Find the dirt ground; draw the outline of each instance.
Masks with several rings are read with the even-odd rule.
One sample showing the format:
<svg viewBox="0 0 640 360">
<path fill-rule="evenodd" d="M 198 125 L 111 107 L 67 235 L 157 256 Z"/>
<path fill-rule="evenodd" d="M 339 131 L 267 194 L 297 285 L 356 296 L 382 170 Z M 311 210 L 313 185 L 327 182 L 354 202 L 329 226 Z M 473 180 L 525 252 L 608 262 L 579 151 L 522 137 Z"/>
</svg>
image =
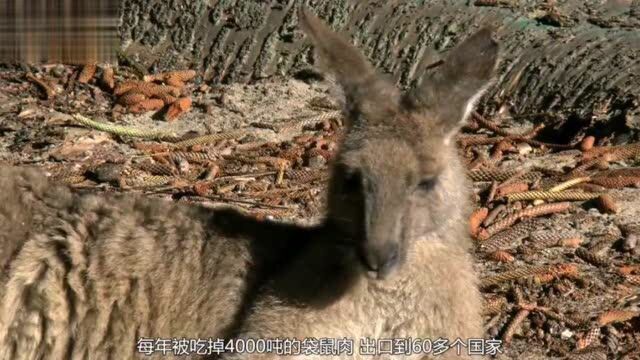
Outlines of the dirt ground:
<svg viewBox="0 0 640 360">
<path fill-rule="evenodd" d="M 0 163 L 42 167 L 52 179 L 66 183 L 80 191 L 105 192 L 128 192 L 211 206 L 234 206 L 254 216 L 309 223 L 322 219 L 327 170 L 343 127 L 328 85 L 312 77 L 305 81 L 276 77 L 250 85 L 205 85 L 196 78 L 181 88 L 180 98 L 191 98 L 191 107 L 173 121 L 165 121 L 167 110 L 131 114 L 133 107 L 114 94 L 121 84 L 136 77 L 125 69 L 117 69 L 115 90 L 106 82 L 102 68 L 85 83 L 79 80 L 79 68 L 56 65 L 46 67 L 5 69 L 0 72 Z M 517 128 L 508 117 L 476 115 L 457 140 L 474 184 L 476 211 L 470 220 L 470 230 L 476 239 L 475 253 L 485 299 L 486 336 L 504 340 L 502 359 L 570 358 L 575 359 L 640 358 L 640 251 L 637 242 L 640 232 L 640 168 L 634 168 L 640 158 L 639 144 L 611 146 L 610 139 L 597 139 L 591 148 L 588 139 L 575 139 L 575 144 L 547 144 L 536 139 L 538 128 L 519 122 Z M 111 126 L 105 131 L 93 129 L 73 118 L 74 113 Z M 530 195 L 529 190 L 548 190 L 560 184 L 567 188 Z"/>
</svg>

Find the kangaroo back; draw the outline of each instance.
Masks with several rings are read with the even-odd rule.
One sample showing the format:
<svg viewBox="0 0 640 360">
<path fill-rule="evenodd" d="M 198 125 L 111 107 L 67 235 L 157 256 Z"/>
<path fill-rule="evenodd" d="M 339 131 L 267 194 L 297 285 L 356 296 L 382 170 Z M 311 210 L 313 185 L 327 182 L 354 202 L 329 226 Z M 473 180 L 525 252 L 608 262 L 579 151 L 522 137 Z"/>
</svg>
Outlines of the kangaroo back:
<svg viewBox="0 0 640 360">
<path fill-rule="evenodd" d="M 0 225 L 4 268 L 0 291 L 0 359 L 136 358 L 136 341 L 140 338 L 155 339 L 227 337 L 233 331 L 261 281 L 296 252 L 305 239 L 312 238 L 314 229 L 254 220 L 231 210 L 216 210 L 135 196 L 74 194 L 67 187 L 49 183 L 42 173 L 35 170 L 0 167 L 0 180 L 4 190 L 0 194 Z"/>
</svg>

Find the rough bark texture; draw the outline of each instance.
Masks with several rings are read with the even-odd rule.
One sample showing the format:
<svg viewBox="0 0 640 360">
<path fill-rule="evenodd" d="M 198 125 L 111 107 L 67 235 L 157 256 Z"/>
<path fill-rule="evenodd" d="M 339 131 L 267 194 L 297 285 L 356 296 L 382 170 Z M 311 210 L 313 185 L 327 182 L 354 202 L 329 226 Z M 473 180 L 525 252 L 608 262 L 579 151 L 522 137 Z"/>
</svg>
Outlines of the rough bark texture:
<svg viewBox="0 0 640 360">
<path fill-rule="evenodd" d="M 477 6 L 491 1 L 455 1 L 451 0 L 411 1 L 305 0 L 307 5 L 334 28 L 345 31 L 378 67 L 394 75 L 402 86 L 412 85 L 424 72 L 425 67 L 437 61 L 439 54 L 483 25 L 493 25 L 498 29 L 497 36 L 502 45 L 503 55 L 499 80 L 482 101 L 486 111 L 508 109 L 512 115 L 553 114 L 553 118 L 541 115 L 531 117 L 537 121 L 557 122 L 558 127 L 548 134 L 572 137 L 584 126 L 597 135 L 616 133 L 629 128 L 640 130 L 640 0 L 617 0 L 559 1 L 554 6 L 540 5 L 544 1 L 522 0 L 494 0 L 495 6 Z M 261 1 L 257 0 L 122 0 L 121 35 L 125 52 L 138 58 L 141 63 L 152 70 L 180 67 L 190 67 L 200 70 L 205 79 L 215 83 L 243 82 L 274 75 L 309 75 L 310 45 L 298 29 L 295 9 L 300 1 L 288 0 Z"/>
</svg>

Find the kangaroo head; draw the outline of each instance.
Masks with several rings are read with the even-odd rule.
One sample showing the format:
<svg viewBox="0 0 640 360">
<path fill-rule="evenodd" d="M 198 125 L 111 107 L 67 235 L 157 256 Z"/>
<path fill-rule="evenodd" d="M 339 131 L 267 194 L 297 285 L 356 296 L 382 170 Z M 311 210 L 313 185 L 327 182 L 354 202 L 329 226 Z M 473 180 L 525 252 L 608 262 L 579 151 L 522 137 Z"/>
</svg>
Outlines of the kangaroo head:
<svg viewBox="0 0 640 360">
<path fill-rule="evenodd" d="M 403 263 L 410 245 L 411 216 L 437 218 L 446 201 L 446 191 L 437 188 L 444 186 L 441 175 L 451 159 L 452 138 L 470 112 L 475 102 L 490 83 L 497 63 L 498 46 L 492 39 L 490 30 L 482 29 L 451 50 L 436 69 L 425 77 L 419 86 L 405 94 L 399 91 L 392 82 L 377 73 L 364 56 L 344 37 L 334 32 L 313 14 L 302 7 L 298 14 L 301 27 L 310 38 L 316 53 L 316 62 L 322 70 L 334 76 L 345 97 L 346 133 L 335 161 L 329 192 L 327 222 L 344 231 L 343 235 L 355 241 L 364 264 L 376 278 L 383 278 Z M 440 224 L 436 221 L 427 221 L 429 231 L 437 231 Z"/>
</svg>

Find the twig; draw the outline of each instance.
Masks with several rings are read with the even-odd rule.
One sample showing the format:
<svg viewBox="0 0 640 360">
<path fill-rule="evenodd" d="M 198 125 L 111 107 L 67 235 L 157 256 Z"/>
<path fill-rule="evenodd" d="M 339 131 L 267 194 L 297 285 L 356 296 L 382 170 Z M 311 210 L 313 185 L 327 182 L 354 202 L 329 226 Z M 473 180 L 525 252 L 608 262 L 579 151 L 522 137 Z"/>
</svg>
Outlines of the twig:
<svg viewBox="0 0 640 360">
<path fill-rule="evenodd" d="M 507 327 L 504 333 L 502 338 L 505 343 L 509 344 L 512 340 L 514 333 L 520 328 L 522 323 L 527 317 L 530 313 L 530 311 L 525 309 L 520 309 L 516 314 L 512 320 Z"/>
<path fill-rule="evenodd" d="M 232 202 L 250 205 L 269 208 L 287 210 L 291 211 L 295 210 L 286 206 L 275 205 L 262 203 L 254 201 L 225 197 L 217 195 L 210 195 L 206 197 L 211 200 L 215 200 L 227 202 Z"/>
<path fill-rule="evenodd" d="M 497 181 L 493 181 L 491 184 L 487 198 L 485 202 L 486 206 L 488 206 L 494 200 L 497 190 L 498 186 L 498 182 Z"/>
<path fill-rule="evenodd" d="M 26 75 L 27 79 L 31 81 L 40 87 L 45 93 L 46 99 L 50 99 L 54 97 L 56 93 L 54 89 L 52 87 L 42 80 L 36 77 L 31 73 L 27 73 Z"/>
<path fill-rule="evenodd" d="M 561 183 L 553 187 L 548 190 L 550 192 L 558 192 L 563 191 L 577 184 L 578 184 L 590 181 L 592 179 L 589 177 L 577 177 L 579 178 L 574 178 L 567 181 Z"/>
<path fill-rule="evenodd" d="M 531 139 L 540 129 L 535 127 L 533 131 L 520 134 L 513 134 L 501 128 L 496 124 L 482 117 L 479 113 L 474 111 L 473 114 L 474 118 L 478 123 L 480 125 L 496 133 L 512 140 L 525 142 L 531 145 L 549 147 L 547 148 L 566 149 L 570 149 L 576 146 L 572 144 L 557 144 L 547 143 Z"/>
<path fill-rule="evenodd" d="M 504 204 L 500 204 L 490 211 L 489 213 L 482 223 L 482 225 L 486 227 L 487 226 L 491 225 L 497 217 L 499 215 L 506 210 L 506 205 Z"/>
<path fill-rule="evenodd" d="M 101 131 L 107 132 L 116 135 L 122 136 L 143 138 L 148 139 L 161 140 L 174 141 L 178 138 L 174 133 L 154 130 L 145 130 L 106 123 L 98 122 L 90 119 L 79 114 L 72 115 L 74 120 L 85 126 Z"/>
</svg>

